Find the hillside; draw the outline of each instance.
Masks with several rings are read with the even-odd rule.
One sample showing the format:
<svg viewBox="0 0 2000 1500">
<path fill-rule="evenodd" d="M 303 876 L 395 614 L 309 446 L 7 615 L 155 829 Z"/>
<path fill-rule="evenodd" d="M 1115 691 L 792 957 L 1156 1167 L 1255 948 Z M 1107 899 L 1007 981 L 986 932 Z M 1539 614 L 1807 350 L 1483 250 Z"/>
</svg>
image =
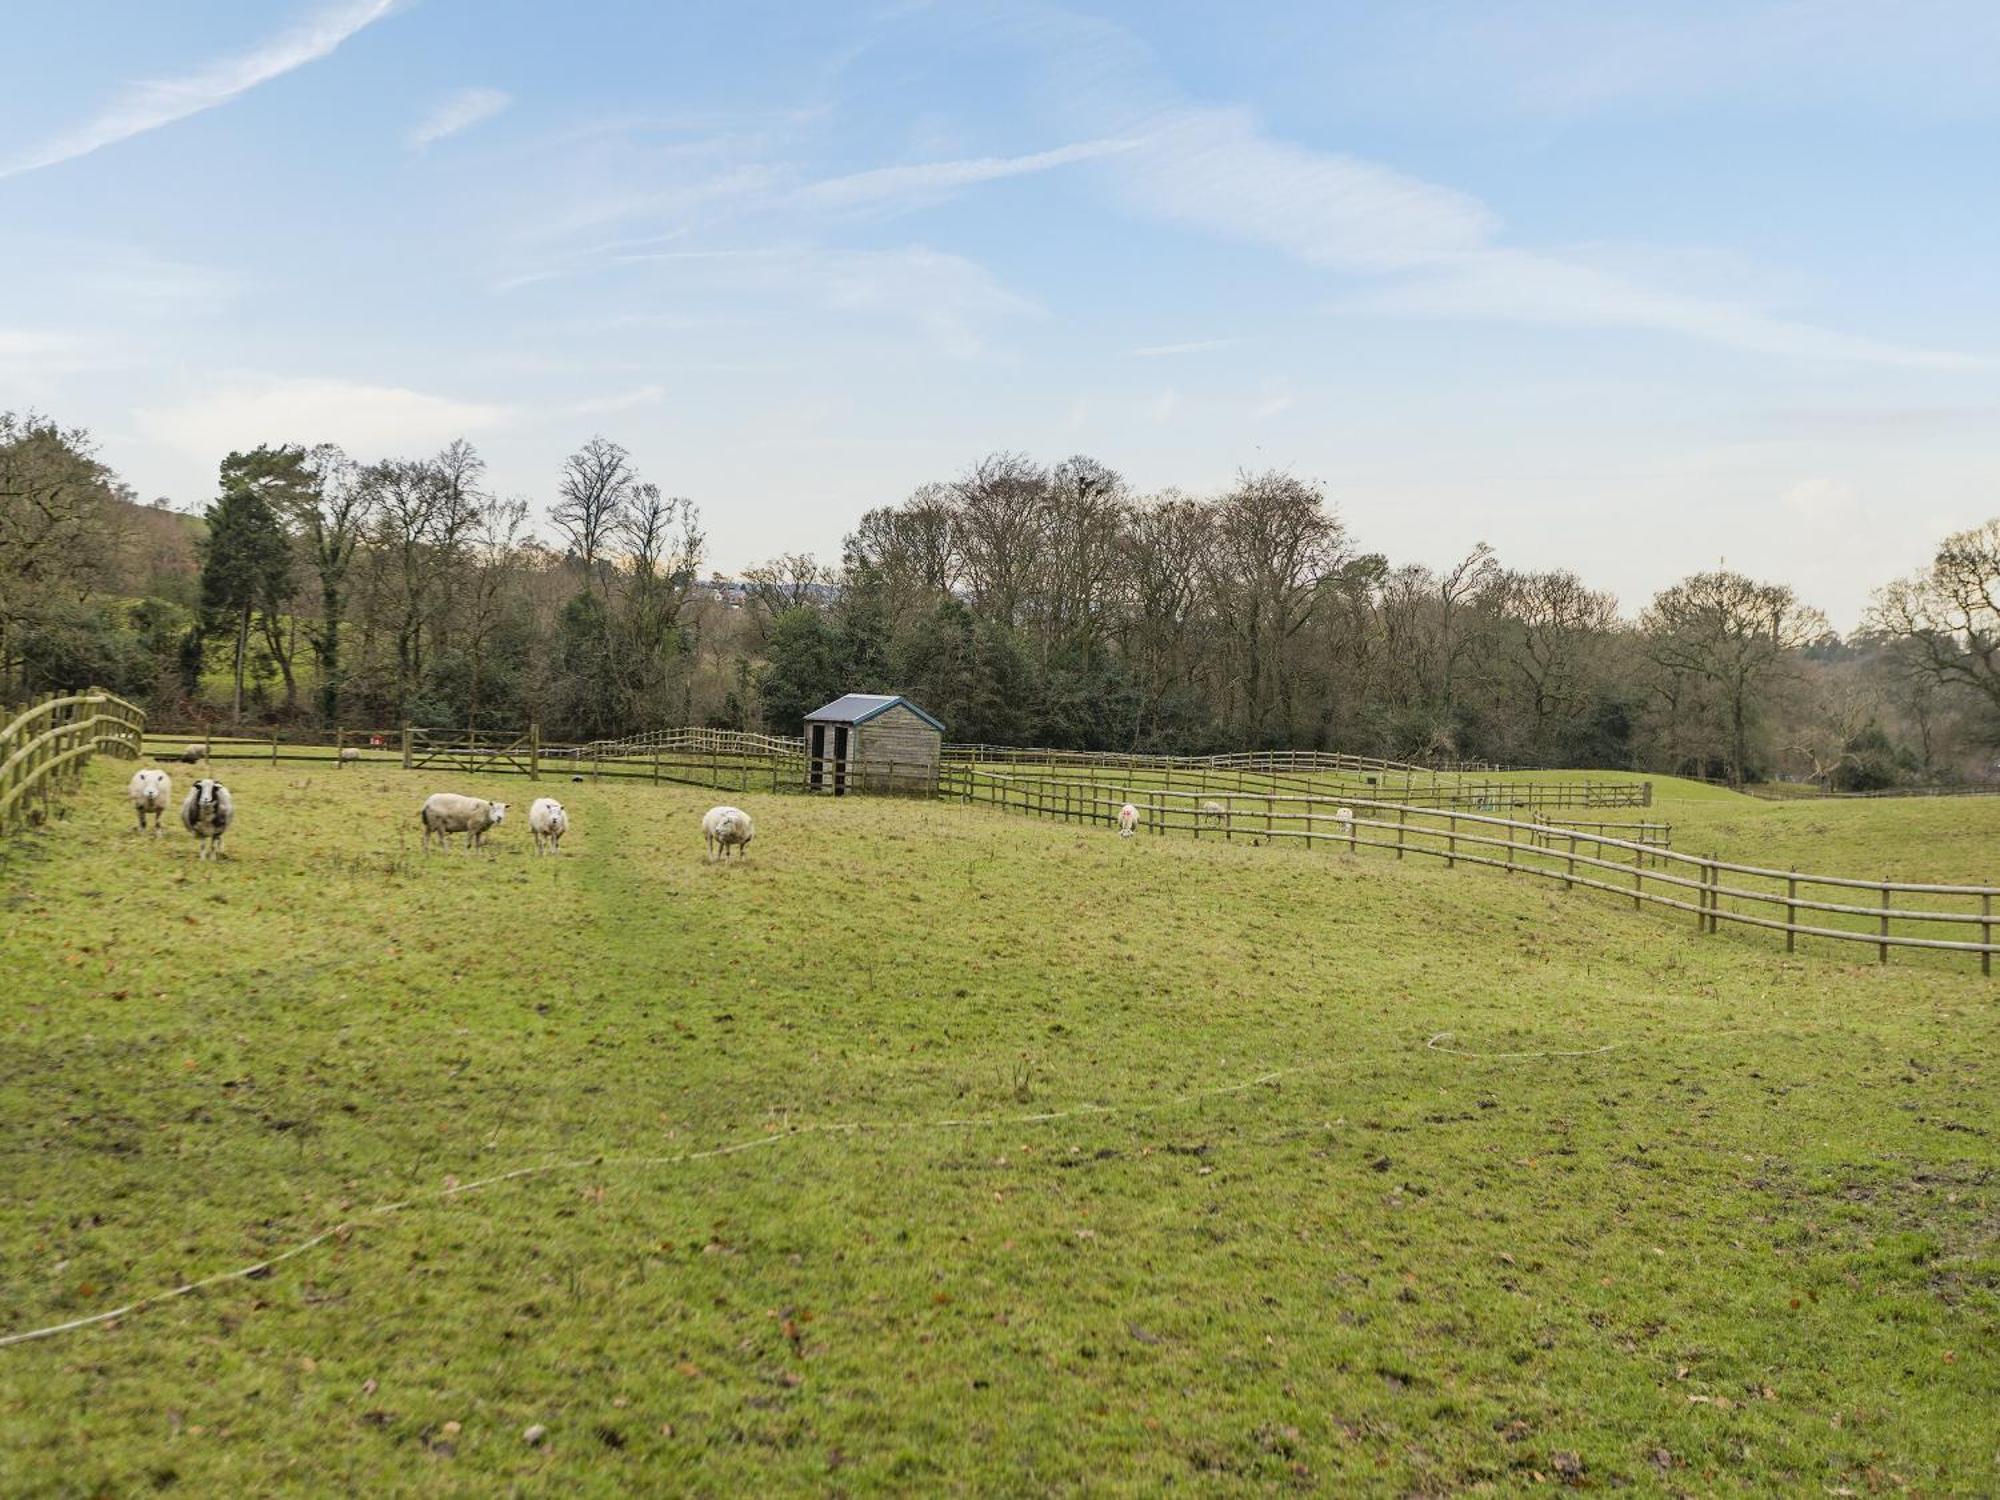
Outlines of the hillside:
<svg viewBox="0 0 2000 1500">
<path fill-rule="evenodd" d="M 0 1083 L 13 1187 L 0 1219 L 5 1334 L 76 1318 L 339 1231 L 270 1271 L 56 1338 L 0 1348 L 0 1468 L 29 1490 L 392 1488 L 1155 1493 L 1164 1488 L 1422 1493 L 1549 1482 L 1700 1493 L 1999 1486 L 1987 1421 L 2000 1387 L 1992 1091 L 2000 993 L 1965 967 L 1794 957 L 1591 897 L 1412 860 L 1109 834 L 945 804 L 746 797 L 759 831 L 742 865 L 702 862 L 699 789 L 549 783 L 577 820 L 562 859 L 529 857 L 525 781 L 450 783 L 516 802 L 489 858 L 418 854 L 415 807 L 433 774 L 230 764 L 241 816 L 227 862 L 195 866 L 184 837 L 139 838 L 119 794 L 129 768 L 100 761 L 68 818 L 0 852 L 10 1018 Z M 2000 802 L 1782 807 L 1662 788 L 1657 811 L 1720 847 L 1866 850 L 1870 869 L 1974 867 Z"/>
</svg>

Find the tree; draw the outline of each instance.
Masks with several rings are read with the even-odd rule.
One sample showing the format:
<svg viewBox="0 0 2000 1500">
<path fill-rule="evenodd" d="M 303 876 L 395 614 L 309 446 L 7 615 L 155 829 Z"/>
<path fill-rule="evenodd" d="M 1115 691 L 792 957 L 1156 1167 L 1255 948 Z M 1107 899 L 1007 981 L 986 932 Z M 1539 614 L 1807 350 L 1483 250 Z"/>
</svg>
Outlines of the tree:
<svg viewBox="0 0 2000 1500">
<path fill-rule="evenodd" d="M 22 633 L 87 598 L 116 545 L 119 528 L 112 511 L 118 488 L 110 470 L 96 459 L 94 442 L 84 428 L 63 428 L 35 413 L 0 412 L 0 691 L 13 681 L 20 667 Z"/>
<path fill-rule="evenodd" d="M 1878 592 L 1869 623 L 1901 644 L 1910 670 L 1942 686 L 1970 690 L 2000 712 L 2000 517 L 1946 537 L 1927 568 Z"/>
<path fill-rule="evenodd" d="M 626 450 L 598 434 L 565 460 L 558 488 L 559 498 L 549 513 L 551 521 L 566 540 L 584 572 L 586 588 L 593 586 L 606 549 L 621 527 L 639 481 Z"/>
<path fill-rule="evenodd" d="M 232 452 L 221 463 L 221 485 L 224 492 L 241 489 L 253 491 L 286 536 L 289 553 L 292 529 L 316 509 L 317 474 L 305 449 L 295 446 L 270 447 L 262 445 L 253 450 Z M 278 666 L 285 685 L 287 712 L 297 708 L 297 686 L 294 668 L 297 612 L 289 608 L 296 579 L 289 558 L 282 569 L 267 568 L 258 602 L 257 621 L 266 652 Z M 242 666 L 239 648 L 237 695 L 240 701 Z"/>
<path fill-rule="evenodd" d="M 233 453 L 222 463 L 223 493 L 207 511 L 208 534 L 202 551 L 201 606 L 208 621 L 230 621 L 234 626 L 232 721 L 241 721 L 248 642 L 253 613 L 261 610 L 267 617 L 282 610 L 293 589 L 291 541 L 277 512 L 266 498 L 246 454 Z"/>
<path fill-rule="evenodd" d="M 1239 650 L 1242 736 L 1246 742 L 1267 738 L 1272 715 L 1278 715 L 1280 734 L 1291 729 L 1293 719 L 1291 644 L 1323 601 L 1321 585 L 1345 559 L 1345 532 L 1338 520 L 1326 512 L 1321 486 L 1275 470 L 1260 474 L 1243 473 L 1219 505 L 1209 558 L 1218 619 L 1232 633 Z"/>
<path fill-rule="evenodd" d="M 1720 570 L 1694 575 L 1655 596 L 1642 621 L 1652 662 L 1667 672 L 1687 675 L 1716 688 L 1726 720 L 1727 765 L 1731 782 L 1741 784 L 1750 757 L 1749 732 L 1759 689 L 1788 669 L 1790 656 L 1827 632 L 1825 616 L 1799 602 L 1789 586 L 1755 581 L 1741 574 Z"/>
<path fill-rule="evenodd" d="M 840 632 L 817 609 L 801 606 L 785 609 L 774 620 L 765 654 L 767 659 L 756 680 L 763 725 L 770 733 L 788 735 L 801 734 L 804 715 L 850 689 L 849 670 Z"/>
<path fill-rule="evenodd" d="M 346 602 L 345 583 L 370 519 L 371 490 L 361 482 L 359 467 L 335 444 L 322 444 L 310 450 L 304 459 L 310 483 L 296 519 L 305 553 L 320 587 L 319 621 L 308 636 L 317 663 L 322 716 L 329 724 L 337 720 L 342 683 L 340 640 Z"/>
<path fill-rule="evenodd" d="M 1530 724 L 1529 741 L 1536 759 L 1547 761 L 1554 752 L 1560 727 L 1581 718 L 1594 695 L 1588 676 L 1589 661 L 1616 624 L 1616 602 L 1610 594 L 1589 589 L 1574 572 L 1559 570 L 1539 573 L 1508 572 L 1498 583 L 1498 606 L 1504 621 L 1502 653 L 1507 666 L 1519 681 Z"/>
</svg>

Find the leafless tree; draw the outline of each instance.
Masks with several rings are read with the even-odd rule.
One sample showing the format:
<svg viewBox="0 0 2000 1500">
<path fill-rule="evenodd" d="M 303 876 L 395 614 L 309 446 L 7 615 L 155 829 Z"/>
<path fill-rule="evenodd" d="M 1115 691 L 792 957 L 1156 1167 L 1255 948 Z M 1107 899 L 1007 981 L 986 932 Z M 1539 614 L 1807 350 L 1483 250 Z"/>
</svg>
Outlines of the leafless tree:
<svg viewBox="0 0 2000 1500">
<path fill-rule="evenodd" d="M 565 539 L 584 572 L 587 588 L 598 584 L 600 564 L 623 526 L 639 480 L 626 449 L 598 434 L 565 460 L 559 485 L 559 498 L 550 511 L 550 520 Z"/>
<path fill-rule="evenodd" d="M 1789 667 L 1792 655 L 1826 634 L 1827 622 L 1820 612 L 1800 603 L 1789 587 L 1722 570 L 1694 575 L 1655 596 L 1642 621 L 1651 658 L 1665 672 L 1687 674 L 1715 687 L 1727 722 L 1727 749 L 1730 780 L 1740 783 L 1750 757 L 1749 730 L 1758 690 Z"/>
</svg>

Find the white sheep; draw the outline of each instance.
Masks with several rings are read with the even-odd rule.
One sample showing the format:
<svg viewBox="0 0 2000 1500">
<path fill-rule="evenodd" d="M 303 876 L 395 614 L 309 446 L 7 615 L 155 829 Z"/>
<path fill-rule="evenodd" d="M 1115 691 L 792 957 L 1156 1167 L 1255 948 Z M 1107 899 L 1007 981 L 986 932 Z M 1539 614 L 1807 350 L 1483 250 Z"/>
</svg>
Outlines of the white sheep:
<svg viewBox="0 0 2000 1500">
<path fill-rule="evenodd" d="M 1355 815 L 1351 808 L 1344 806 L 1338 806 L 1333 814 L 1337 825 L 1336 837 L 1344 836 L 1351 845 L 1356 843 Z"/>
<path fill-rule="evenodd" d="M 1138 824 L 1140 815 L 1136 806 L 1128 802 L 1118 810 L 1117 821 L 1120 838 L 1128 838 L 1132 836 Z"/>
<path fill-rule="evenodd" d="M 753 835 L 753 825 L 749 814 L 733 806 L 721 805 L 710 809 L 703 819 L 702 824 L 709 859 L 713 861 L 719 855 L 726 859 L 731 848 L 736 848 L 740 859 Z"/>
<path fill-rule="evenodd" d="M 468 848 L 482 848 L 485 832 L 504 821 L 509 804 L 449 793 L 434 793 L 426 799 L 420 810 L 420 821 L 423 827 L 423 848 L 427 853 L 435 836 L 443 847 L 449 848 L 449 835 L 456 833 L 470 834 Z"/>
<path fill-rule="evenodd" d="M 342 747 L 337 754 L 337 769 L 344 768 L 348 765 L 358 763 L 362 758 L 362 753 L 359 747 Z"/>
<path fill-rule="evenodd" d="M 137 813 L 138 825 L 142 831 L 146 830 L 148 813 L 152 816 L 152 829 L 156 835 L 160 830 L 162 815 L 170 804 L 172 790 L 170 777 L 164 771 L 145 767 L 134 774 L 128 786 L 128 796 Z"/>
<path fill-rule="evenodd" d="M 197 839 L 197 857 L 204 860 L 219 858 L 222 852 L 222 840 L 233 821 L 233 801 L 227 789 L 217 781 L 204 777 L 195 781 L 189 795 L 181 806 L 182 823 Z"/>
<path fill-rule="evenodd" d="M 194 743 L 187 745 L 179 758 L 183 763 L 192 764 L 198 764 L 207 758 L 207 750 L 205 744 Z"/>
<path fill-rule="evenodd" d="M 553 798 L 544 797 L 534 800 L 527 817 L 537 853 L 559 853 L 560 839 L 568 831 L 569 821 L 563 805 Z"/>
<path fill-rule="evenodd" d="M 1208 800 L 1201 803 L 1197 811 L 1197 823 L 1211 823 L 1219 826 L 1226 823 L 1228 816 L 1228 808 L 1223 804 L 1213 800 Z"/>
</svg>

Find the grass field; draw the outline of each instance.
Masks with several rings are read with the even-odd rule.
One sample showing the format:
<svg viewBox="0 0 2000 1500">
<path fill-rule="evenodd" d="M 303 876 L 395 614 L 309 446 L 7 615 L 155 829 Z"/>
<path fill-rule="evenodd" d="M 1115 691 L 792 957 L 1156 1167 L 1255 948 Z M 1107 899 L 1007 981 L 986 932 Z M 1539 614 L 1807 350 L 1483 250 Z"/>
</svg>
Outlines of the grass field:
<svg viewBox="0 0 2000 1500">
<path fill-rule="evenodd" d="M 1511 1492 L 1537 1484 L 1687 1493 L 2000 1492 L 2000 1253 L 1995 1189 L 2000 991 L 1968 965 L 1874 964 L 1730 936 L 1519 880 L 1366 854 L 1140 838 L 939 803 L 749 797 L 759 834 L 741 865 L 702 862 L 696 788 L 550 784 L 577 820 L 563 858 L 537 861 L 511 818 L 487 858 L 418 854 L 415 803 L 441 784 L 527 803 L 525 781 L 230 763 L 240 818 L 225 862 L 197 866 L 185 837 L 133 834 L 121 763 L 98 763 L 66 818 L 0 851 L 0 1085 L 9 1190 L 0 1209 L 0 1336 L 91 1314 L 351 1226 L 272 1270 L 49 1340 L 0 1347 L 0 1493 L 747 1493 Z M 1770 804 L 1662 789 L 1679 846 L 1878 871 L 1989 877 L 2000 803 Z"/>
</svg>

